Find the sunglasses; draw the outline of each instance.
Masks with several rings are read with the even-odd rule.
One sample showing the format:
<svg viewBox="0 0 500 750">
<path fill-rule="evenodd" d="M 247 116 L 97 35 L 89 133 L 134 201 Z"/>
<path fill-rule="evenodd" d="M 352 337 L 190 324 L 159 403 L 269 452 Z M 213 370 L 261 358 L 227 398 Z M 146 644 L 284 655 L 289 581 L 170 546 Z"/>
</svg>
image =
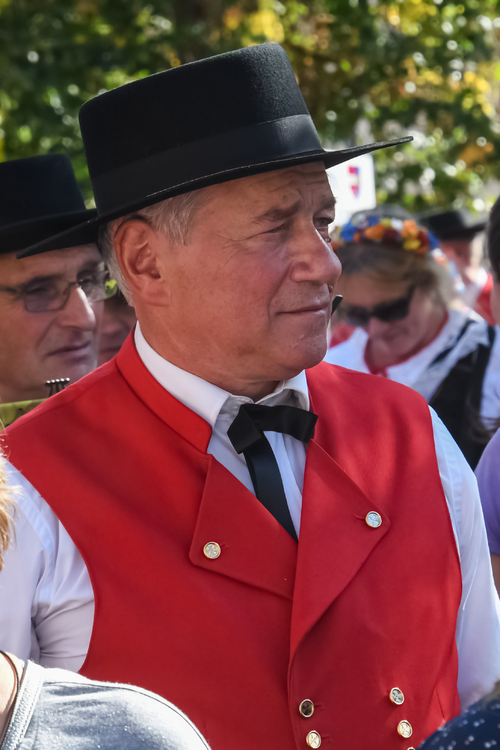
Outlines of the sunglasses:
<svg viewBox="0 0 500 750">
<path fill-rule="evenodd" d="M 26 283 L 14 287 L 0 286 L 0 292 L 10 294 L 17 300 L 22 301 L 26 311 L 31 313 L 54 312 L 64 308 L 69 298 L 72 288 L 79 287 L 85 295 L 89 303 L 95 303 L 106 299 L 114 295 L 117 289 L 116 282 L 109 277 L 108 271 L 101 268 L 97 268 L 79 272 L 76 281 L 70 282 L 60 277 L 45 277 L 33 279 Z"/>
<path fill-rule="evenodd" d="M 348 322 L 352 327 L 367 327 L 371 318 L 375 318 L 382 322 L 389 323 L 401 320 L 408 316 L 412 297 L 416 287 L 411 286 L 406 296 L 392 301 L 380 303 L 371 308 L 344 304 L 341 309 L 342 318 Z"/>
</svg>

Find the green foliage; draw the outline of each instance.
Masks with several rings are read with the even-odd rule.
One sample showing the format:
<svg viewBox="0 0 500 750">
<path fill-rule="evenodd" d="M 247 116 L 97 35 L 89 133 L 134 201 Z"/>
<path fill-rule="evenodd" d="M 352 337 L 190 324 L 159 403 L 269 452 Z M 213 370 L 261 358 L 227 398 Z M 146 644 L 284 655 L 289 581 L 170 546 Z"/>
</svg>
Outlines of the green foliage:
<svg viewBox="0 0 500 750">
<path fill-rule="evenodd" d="M 15 158 L 54 151 L 70 152 L 79 179 L 91 198 L 77 115 L 81 104 L 98 93 L 134 79 L 216 53 L 265 41 L 278 41 L 287 49 L 307 102 L 325 144 L 395 137 L 409 130 L 416 142 L 398 151 L 392 149 L 375 155 L 379 198 L 399 202 L 414 210 L 473 201 L 484 193 L 489 178 L 500 178 L 500 162 L 495 157 L 500 145 L 500 124 L 496 110 L 500 86 L 500 64 L 493 55 L 500 41 L 500 23 L 495 0 L 464 0 L 459 4 L 445 0 L 312 0 L 308 5 L 293 0 L 149 0 L 95 0 L 0 0 L 0 158 Z"/>
</svg>

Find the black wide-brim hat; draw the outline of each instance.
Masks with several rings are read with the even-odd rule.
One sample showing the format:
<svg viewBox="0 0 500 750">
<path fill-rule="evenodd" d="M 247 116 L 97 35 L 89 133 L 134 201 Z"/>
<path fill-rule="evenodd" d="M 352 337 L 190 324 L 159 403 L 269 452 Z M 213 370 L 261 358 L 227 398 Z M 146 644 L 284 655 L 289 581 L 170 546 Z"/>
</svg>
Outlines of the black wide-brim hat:
<svg viewBox="0 0 500 750">
<path fill-rule="evenodd" d="M 467 241 L 471 240 L 479 233 L 485 229 L 487 221 L 487 216 L 474 216 L 466 209 L 457 209 L 426 215 L 421 218 L 422 223 L 432 231 L 440 241 L 462 240 Z"/>
<path fill-rule="evenodd" d="M 0 254 L 22 251 L 35 243 L 41 242 L 94 218 L 98 213 L 94 210 L 87 210 L 81 194 L 68 156 L 61 154 L 50 154 L 0 163 Z M 65 241 L 52 240 L 46 249 L 50 250 L 68 247 Z M 97 228 L 93 233 L 89 231 L 89 242 L 97 242 Z"/>
<path fill-rule="evenodd" d="M 100 95 L 84 104 L 80 112 L 80 122 L 98 214 L 96 218 L 61 235 L 71 244 L 83 244 L 97 226 L 168 198 L 222 182 L 314 161 L 323 161 L 326 167 L 332 167 L 359 155 L 413 140 L 409 138 L 334 151 L 324 150 L 297 83 L 287 54 L 279 44 L 263 44 L 223 54 L 185 65 L 141 79 Z M 21 256 L 44 252 L 50 244 L 42 241 Z"/>
</svg>

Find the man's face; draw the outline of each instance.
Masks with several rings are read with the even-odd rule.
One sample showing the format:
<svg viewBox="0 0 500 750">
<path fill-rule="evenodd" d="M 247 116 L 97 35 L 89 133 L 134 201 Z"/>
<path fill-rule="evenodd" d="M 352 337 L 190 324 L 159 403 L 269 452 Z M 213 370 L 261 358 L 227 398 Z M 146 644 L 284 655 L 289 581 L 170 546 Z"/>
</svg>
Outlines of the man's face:
<svg viewBox="0 0 500 750">
<path fill-rule="evenodd" d="M 238 383 L 271 381 L 278 382 L 320 362 L 325 353 L 334 286 L 340 274 L 340 264 L 330 245 L 327 228 L 334 218 L 334 201 L 323 164 L 313 163 L 233 181 L 210 188 L 207 199 L 198 211 L 185 245 L 163 253 L 160 259 L 161 273 L 168 281 L 169 306 L 165 321 L 165 333 L 171 348 L 163 354 L 168 358 L 174 350 L 175 363 L 217 384 L 238 390 Z"/>
<path fill-rule="evenodd" d="M 9 293 L 0 291 L 0 399 L 3 403 L 48 397 L 48 389 L 44 386 L 45 380 L 68 377 L 73 382 L 90 372 L 97 365 L 98 338 L 103 302 L 89 304 L 82 290 L 74 285 L 63 309 L 51 312 L 27 312 L 24 306 L 24 300 Z M 55 251 L 19 260 L 12 254 L 0 255 L 0 285 L 35 289 L 38 282 L 52 278 L 74 282 L 79 274 L 93 270 L 102 265 L 101 257 L 95 245 L 91 245 Z"/>
</svg>

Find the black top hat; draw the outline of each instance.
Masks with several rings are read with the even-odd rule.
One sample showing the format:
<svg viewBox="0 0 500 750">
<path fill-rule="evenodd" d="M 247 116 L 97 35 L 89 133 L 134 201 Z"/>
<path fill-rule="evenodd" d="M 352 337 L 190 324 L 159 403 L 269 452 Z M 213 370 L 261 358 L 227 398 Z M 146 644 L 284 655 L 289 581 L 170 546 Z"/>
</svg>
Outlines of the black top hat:
<svg viewBox="0 0 500 750">
<path fill-rule="evenodd" d="M 440 241 L 459 240 L 472 240 L 474 236 L 486 228 L 487 218 L 474 217 L 467 209 L 459 209 L 436 213 L 421 218 L 422 223 L 432 231 Z"/>
<path fill-rule="evenodd" d="M 0 253 L 18 252 L 34 244 L 62 232 L 96 216 L 96 210 L 86 210 L 69 158 L 62 154 L 53 154 L 15 160 L 0 163 Z M 49 250 L 69 247 L 65 241 L 52 241 L 46 249 Z M 89 242 L 96 242 L 98 232 L 94 230 L 93 234 L 89 234 Z"/>
<path fill-rule="evenodd" d="M 88 231 L 101 224 L 167 198 L 207 186 L 255 174 L 313 161 L 322 161 L 329 167 L 386 146 L 407 142 L 410 138 L 329 152 L 323 149 L 299 88 L 286 52 L 278 44 L 263 44 L 227 53 L 181 66 L 125 85 L 99 96 L 84 104 L 80 113 L 80 122 L 99 217 L 65 234 L 71 244 L 85 241 Z M 30 253 L 44 252 L 47 248 L 47 243 L 39 243 Z"/>
</svg>

